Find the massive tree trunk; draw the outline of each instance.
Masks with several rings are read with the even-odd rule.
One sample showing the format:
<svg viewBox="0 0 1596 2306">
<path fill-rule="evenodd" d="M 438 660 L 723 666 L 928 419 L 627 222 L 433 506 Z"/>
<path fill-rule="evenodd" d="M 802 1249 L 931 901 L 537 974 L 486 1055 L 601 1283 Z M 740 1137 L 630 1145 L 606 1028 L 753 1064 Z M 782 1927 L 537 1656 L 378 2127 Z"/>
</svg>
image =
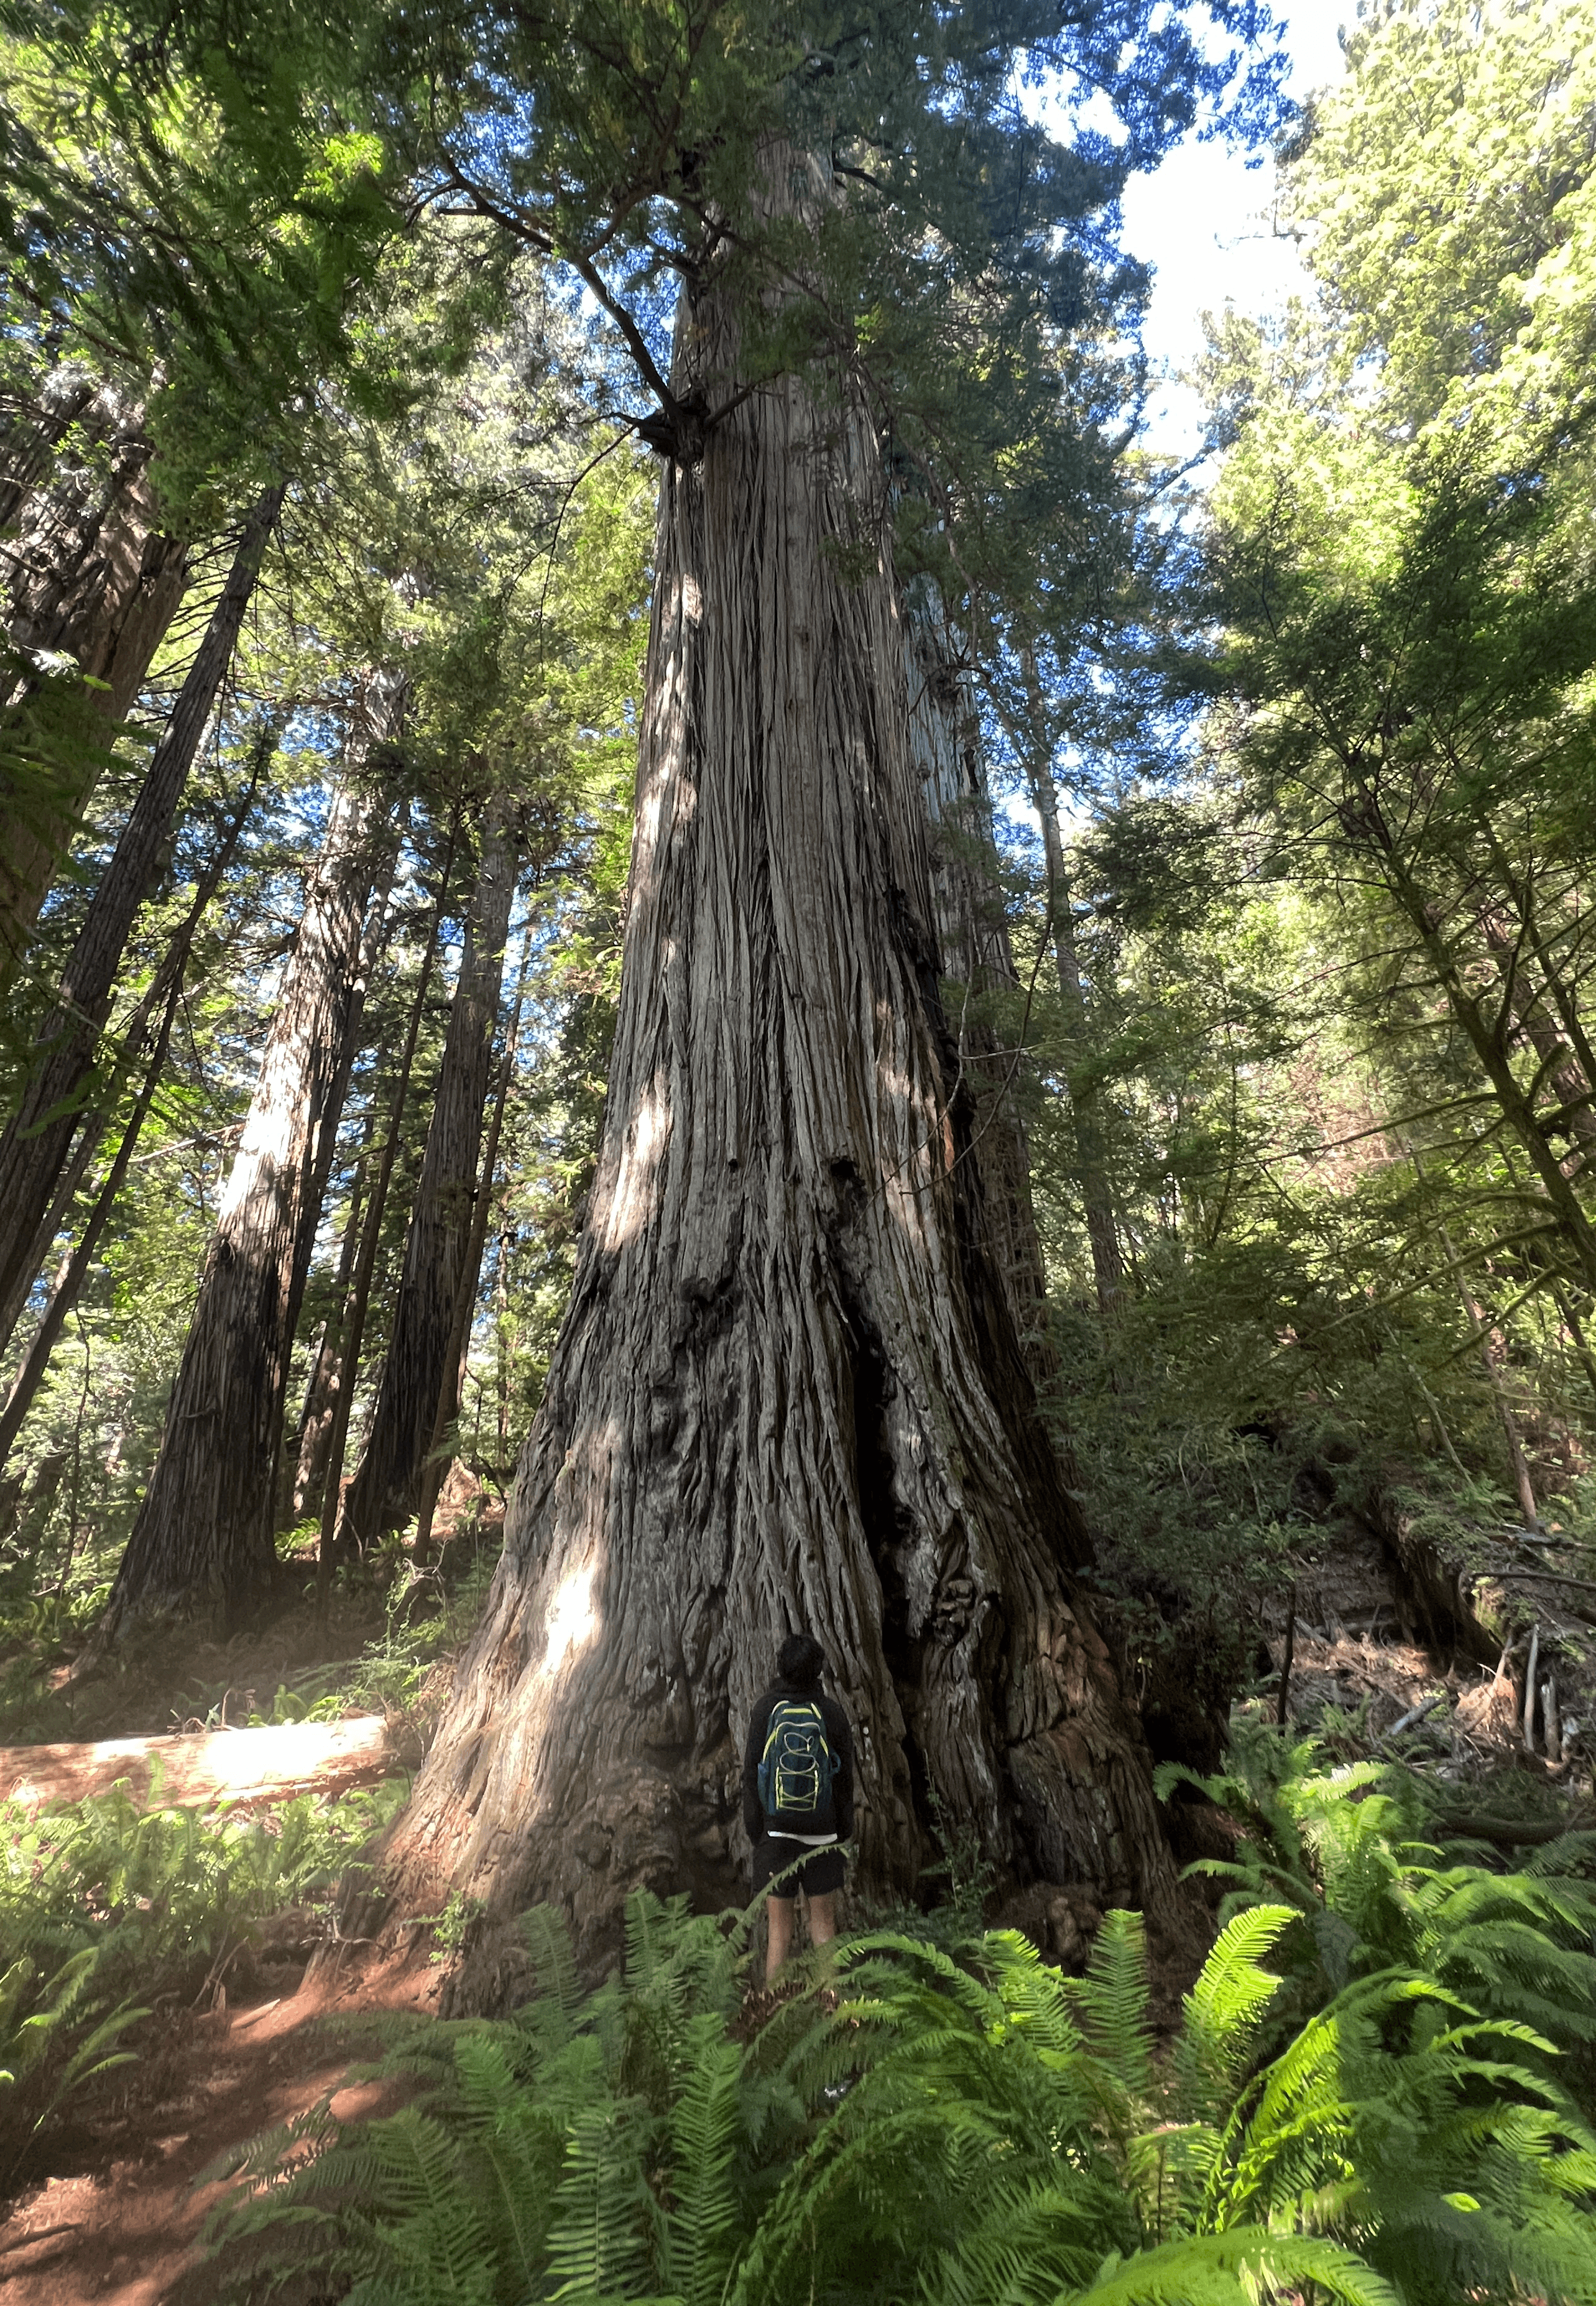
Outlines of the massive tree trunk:
<svg viewBox="0 0 1596 2306">
<path fill-rule="evenodd" d="M 336 798 L 264 1055 L 258 1083 L 218 1215 L 182 1362 L 173 1387 L 161 1447 L 101 1625 L 102 1642 L 121 1634 L 132 1621 L 168 1610 L 216 1608 L 231 1618 L 268 1584 L 273 1566 L 273 1507 L 285 1389 L 305 1268 L 304 1206 L 317 1173 L 321 1132 L 337 1124 L 330 1102 L 342 1079 L 346 1016 L 356 994 L 363 927 L 375 885 L 386 886 L 396 838 L 388 799 L 356 769 Z M 402 692 L 397 684 L 374 685 L 367 698 L 371 738 L 390 739 Z"/>
<path fill-rule="evenodd" d="M 921 784 L 931 829 L 930 858 L 935 918 L 944 971 L 959 986 L 959 1009 L 950 1021 L 957 1038 L 960 1092 L 969 1098 L 987 1231 L 1033 1382 L 1040 1390 L 1056 1383 L 1060 1367 L 1048 1331 L 1046 1278 L 1030 1192 L 1028 1141 L 1015 1090 L 1020 1058 L 992 1012 L 992 995 L 1014 995 L 1020 989 L 1003 906 L 977 715 L 958 642 L 934 587 L 922 576 L 905 588 L 902 604 L 911 757 Z"/>
<path fill-rule="evenodd" d="M 124 828 L 95 894 L 38 1038 L 20 1106 L 0 1138 L 0 1347 L 8 1340 L 49 1247 L 48 1213 L 80 1116 L 81 1092 L 93 1067 L 133 919 L 157 875 L 189 773 L 213 711 L 285 491 L 279 487 L 267 491 L 251 512 L 227 578 Z"/>
<path fill-rule="evenodd" d="M 489 1090 L 505 948 L 516 875 L 516 847 L 495 813 L 486 827 L 412 1214 L 383 1372 L 360 1465 L 344 1498 L 344 1535 L 363 1546 L 415 1515 L 461 1289 L 474 1288 L 475 1273 L 466 1274 L 483 1118 Z"/>
<path fill-rule="evenodd" d="M 6 631 L 23 669 L 7 682 L 0 713 L 8 749 L 30 768 L 0 810 L 0 969 L 16 966 L 93 789 L 107 728 L 129 711 L 184 589 L 188 571 L 183 542 L 160 532 L 142 405 L 75 363 L 52 372 L 30 418 L 11 427 L 0 449 L 0 551 Z M 53 656 L 69 657 L 90 683 L 88 714 L 61 713 L 38 669 Z"/>
<path fill-rule="evenodd" d="M 1040 1878 L 1168 1909 L 1174 1896 L 1139 1731 L 1071 1574 L 1083 1538 L 1039 1425 L 1003 1285 L 982 1240 L 968 1114 L 949 1099 L 957 1064 L 940 1002 L 923 799 L 908 747 L 906 676 L 876 441 L 848 386 L 827 406 L 790 379 L 738 390 L 736 310 L 714 282 L 683 291 L 675 387 L 681 403 L 736 401 L 701 448 L 682 440 L 664 470 L 620 1012 L 599 1167 L 569 1306 L 518 1478 L 496 1584 L 389 1861 L 405 1910 L 433 1908 L 449 1884 L 503 1909 L 541 1896 L 567 1905 L 589 1961 L 615 1945 L 623 1896 L 639 1882 L 720 1902 L 739 1893 L 738 1742 L 779 1640 L 798 1624 L 819 1636 L 859 1736 L 859 1879 L 872 1891 L 911 1892 L 930 1849 L 930 1798 L 955 1827 L 973 1830 L 1007 1883 Z"/>
</svg>

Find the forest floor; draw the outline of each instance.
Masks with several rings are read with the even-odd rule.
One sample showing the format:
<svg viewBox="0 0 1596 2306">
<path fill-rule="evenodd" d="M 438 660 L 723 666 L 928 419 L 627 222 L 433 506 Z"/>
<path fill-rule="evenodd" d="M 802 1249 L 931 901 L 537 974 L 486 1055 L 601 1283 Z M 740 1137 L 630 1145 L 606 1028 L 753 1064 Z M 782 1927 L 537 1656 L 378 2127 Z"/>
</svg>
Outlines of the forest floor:
<svg viewBox="0 0 1596 2306">
<path fill-rule="evenodd" d="M 1397 1758 L 1437 1785 L 1494 1789 L 1488 1813 L 1506 1816 L 1508 1804 L 1538 1815 L 1562 1797 L 1590 1798 L 1596 1743 L 1596 1630 L 1580 1568 L 1551 1567 L 1558 1548 L 1507 1532 L 1438 1547 L 1421 1522 L 1392 1516 L 1380 1532 L 1351 1521 L 1335 1524 L 1302 1559 L 1292 1595 L 1268 1597 L 1259 1610 L 1272 1675 L 1249 1709 L 1274 1717 L 1291 1633 L 1287 1713 L 1344 1759 Z M 1524 1742 L 1525 1680 L 1532 1645 L 1536 1664 L 1532 1752 Z M 1549 1721 L 1543 1697 L 1549 1685 L 1553 1699 Z"/>
<path fill-rule="evenodd" d="M 434 2009 L 446 1974 L 440 1960 L 337 1943 L 331 1907 L 272 1915 L 192 2001 L 167 1994 L 130 2038 L 137 2061 L 88 2085 L 55 2120 L 0 2226 L 0 2284 L 13 2306 L 210 2306 L 225 2270 L 202 2251 L 200 2229 L 221 2189 L 202 2174 L 224 2154 L 328 2099 L 340 2117 L 373 2110 L 380 2086 L 343 2081 L 382 2013 Z M 1498 1670 L 1481 1658 L 1498 1638 L 1474 1616 L 1438 1641 L 1390 1536 L 1347 1520 L 1327 1526 L 1318 1545 L 1299 1554 L 1294 1602 L 1263 1601 L 1258 1614 L 1271 1667 L 1242 1709 L 1274 1715 L 1291 1619 L 1290 1716 L 1348 1759 L 1395 1755 L 1432 1781 L 1472 1789 L 1457 1798 L 1496 1817 L 1551 1818 L 1591 1790 L 1584 1733 L 1575 1731 L 1561 1765 L 1523 1749 L 1523 1650 Z M 301 1610 L 225 1650 L 204 1644 L 164 1661 L 164 1711 L 153 1663 L 68 1693 L 78 1735 L 98 1738 L 203 1725 L 197 1708 L 175 1721 L 172 1690 L 237 1692 L 222 1718 L 246 1720 L 281 1689 L 337 1679 L 329 1645 L 343 1642 L 345 1683 L 370 1704 L 371 1656 L 394 1655 L 393 1627 L 376 1601 L 320 1627 Z M 1538 1572 L 1516 1586 L 1507 1568 L 1489 1587 L 1492 1620 L 1521 1626 L 1532 1611 L 1555 1662 L 1560 1718 L 1596 1723 L 1596 1641 L 1566 1605 L 1577 1598 Z M 421 1739 L 448 1661 L 438 1655 L 425 1673 L 414 1667 L 403 1730 Z M 1400 1721 L 1431 1698 L 1440 1701 L 1392 1739 Z M 53 1707 L 38 1729 L 58 1738 L 64 1728 Z"/>
<path fill-rule="evenodd" d="M 232 2000 L 223 1988 L 208 2009 L 158 2011 L 144 2026 L 138 2063 L 109 2078 L 118 2087 L 86 2095 L 52 2137 L 48 2174 L 31 2180 L 0 2228 L 0 2281 L 10 2306 L 207 2306 L 224 2269 L 200 2244 L 204 2218 L 226 2186 L 202 2179 L 218 2156 L 329 2101 L 339 2119 L 390 2109 L 400 2101 L 393 2085 L 343 2082 L 352 2064 L 369 2053 L 371 2020 L 381 2011 L 429 2010 L 440 1990 L 442 1971 L 408 1960 L 305 1960 L 303 1950 L 287 1963 L 257 1962 L 250 1986 Z"/>
</svg>

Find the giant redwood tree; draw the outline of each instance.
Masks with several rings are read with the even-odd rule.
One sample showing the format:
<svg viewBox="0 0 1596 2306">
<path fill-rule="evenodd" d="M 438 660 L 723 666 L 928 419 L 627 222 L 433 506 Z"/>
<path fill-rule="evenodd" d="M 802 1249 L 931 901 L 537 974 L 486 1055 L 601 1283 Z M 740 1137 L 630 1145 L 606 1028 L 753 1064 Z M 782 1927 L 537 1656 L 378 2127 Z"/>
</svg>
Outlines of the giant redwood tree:
<svg viewBox="0 0 1596 2306">
<path fill-rule="evenodd" d="M 621 1006 L 600 1165 L 568 1314 L 516 1491 L 502 1567 L 396 1852 L 402 1867 L 516 1898 L 559 1897 L 590 1940 L 635 1882 L 731 1891 L 741 1728 L 784 1632 L 806 1624 L 822 1639 L 860 1736 L 864 1878 L 908 1888 L 926 1858 L 928 1798 L 973 1825 L 1004 1871 L 1154 1901 L 1172 1889 L 1138 1730 L 1073 1580 L 1082 1539 L 1039 1422 L 996 1260 L 980 1222 L 980 1160 L 952 1101 L 956 1060 L 941 1005 L 924 803 L 908 740 L 908 691 L 881 466 L 872 426 L 845 379 L 832 396 L 785 378 L 752 391 L 702 447 L 665 464 Z M 684 301 L 675 381 L 679 397 L 724 392 L 741 359 L 737 306 L 710 285 Z M 767 163 L 782 193 L 808 163 L 779 145 Z"/>
<path fill-rule="evenodd" d="M 1058 422 L 1057 343 L 1077 325 L 1114 325 L 1138 286 L 1104 229 L 1129 170 L 1151 163 L 1236 73 L 1236 52 L 1206 64 L 1179 10 L 1003 0 L 977 12 L 892 0 L 853 20 L 803 0 L 558 0 L 539 8 L 378 4 L 347 34 L 339 86 L 376 88 L 366 115 L 398 141 L 419 200 L 490 226 L 574 276 L 610 350 L 594 390 L 610 392 L 623 356 L 653 405 L 626 416 L 662 460 L 658 551 L 618 1036 L 599 1165 L 568 1314 L 516 1486 L 501 1569 L 390 1860 L 405 1896 L 559 1897 L 593 1949 L 637 1880 L 723 1896 L 737 1881 L 737 1732 L 781 1634 L 803 1620 L 824 1640 L 861 1734 L 863 1875 L 908 1888 L 926 1854 L 934 1796 L 978 1834 L 1007 1881 L 1073 1882 L 1156 1905 L 1173 1893 L 1139 1731 L 1073 1578 L 1085 1545 L 1034 1401 L 984 1214 L 980 1155 L 943 1008 L 923 794 L 910 751 L 897 543 L 880 443 L 888 433 L 927 508 L 913 547 L 955 597 L 984 524 L 1001 519 L 1005 452 Z M 1107 98 L 1123 128 L 1062 144 L 1020 115 L 1014 76 L 1029 66 L 1059 72 L 1066 106 Z M 212 23 L 266 48 L 276 15 L 192 0 L 162 14 L 199 57 Z M 1208 12 L 1232 32 L 1255 26 L 1252 0 L 1215 0 Z M 661 289 L 679 282 L 673 351 Z"/>
</svg>

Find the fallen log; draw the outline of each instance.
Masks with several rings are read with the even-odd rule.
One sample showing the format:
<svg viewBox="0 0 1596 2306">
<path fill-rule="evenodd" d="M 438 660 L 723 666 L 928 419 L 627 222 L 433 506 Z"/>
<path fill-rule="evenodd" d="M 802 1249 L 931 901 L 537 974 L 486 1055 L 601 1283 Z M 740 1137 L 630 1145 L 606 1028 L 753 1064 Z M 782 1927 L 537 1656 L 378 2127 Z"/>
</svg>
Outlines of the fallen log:
<svg viewBox="0 0 1596 2306">
<path fill-rule="evenodd" d="M 1590 1831 L 1596 1820 L 1588 1815 L 1574 1815 L 1559 1820 L 1523 1822 L 1457 1814 L 1437 1820 L 1437 1830 L 1449 1839 L 1486 1841 L 1503 1848 L 1547 1846 L 1567 1834 Z"/>
<path fill-rule="evenodd" d="M 141 1806 L 209 1806 L 221 1801 L 276 1801 L 307 1793 L 332 1793 L 376 1783 L 400 1770 L 388 1718 L 373 1714 L 328 1723 L 303 1723 L 0 1749 L 0 1798 L 32 1811 L 106 1792 L 123 1780 Z"/>
</svg>

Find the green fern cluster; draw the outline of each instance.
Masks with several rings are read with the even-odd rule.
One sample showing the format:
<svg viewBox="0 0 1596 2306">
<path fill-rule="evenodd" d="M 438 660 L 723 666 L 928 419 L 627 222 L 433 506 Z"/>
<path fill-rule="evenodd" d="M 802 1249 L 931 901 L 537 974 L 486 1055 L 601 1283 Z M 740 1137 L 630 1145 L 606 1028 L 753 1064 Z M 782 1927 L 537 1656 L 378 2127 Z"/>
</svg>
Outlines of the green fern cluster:
<svg viewBox="0 0 1596 2306">
<path fill-rule="evenodd" d="M 73 2090 L 131 2054 L 117 2045 L 145 2011 L 131 1997 L 208 1966 L 240 1942 L 252 1920 L 330 1892 L 337 1877 L 392 1812 L 404 1790 L 397 1785 L 325 1800 L 309 1796 L 250 1815 L 141 1806 L 122 1783 L 108 1792 L 34 1817 L 15 1804 L 0 1804 L 0 2184 L 9 2177 L 23 2148 Z"/>
<path fill-rule="evenodd" d="M 347 2289 L 352 2306 L 637 2302 L 637 2306 L 1066 2306 L 1071 2300 L 1221 2306 L 1286 2296 L 1376 2306 L 1454 2306 L 1458 2299 L 1596 2302 L 1596 2143 L 1553 2078 L 1554 2046 L 1522 2021 L 1481 2017 L 1433 1976 L 1396 1965 L 1352 1980 L 1270 2054 L 1269 2028 L 1284 1981 L 1265 1963 L 1302 1920 L 1299 1906 L 1276 1901 L 1232 1917 L 1189 1996 L 1174 2046 L 1155 2046 L 1140 1921 L 1110 1915 L 1084 1979 L 1064 1979 L 1018 1934 L 983 1933 L 957 1951 L 887 1930 L 849 1942 L 815 1966 L 827 1990 L 787 2002 L 743 2041 L 741 1930 L 638 1893 L 630 1902 L 626 1972 L 585 1999 L 560 1923 L 544 1909 L 528 1918 L 541 1994 L 510 2020 L 410 2027 L 377 2070 L 416 2092 L 399 2114 L 343 2129 L 326 2109 L 252 2147 L 210 2232 L 235 2281 L 252 2291 L 289 2270 Z"/>
<path fill-rule="evenodd" d="M 325 1799 L 307 1795 L 260 1812 L 160 1807 L 139 1803 L 123 1782 L 106 1793 L 34 1816 L 14 1804 L 0 1804 L 0 1965 L 25 1957 L 65 1956 L 90 1946 L 125 1948 L 146 1970 L 180 1954 L 207 1953 L 243 1923 L 323 1891 L 392 1813 L 404 1789 L 398 1785 Z"/>
<path fill-rule="evenodd" d="M 1289 2005 L 1298 2013 L 1353 1981 L 1396 1965 L 1427 1977 L 1487 2018 L 1527 2023 L 1567 2052 L 1596 2044 L 1596 1832 L 1573 1832 L 1512 1861 L 1486 1846 L 1450 1840 L 1427 1808 L 1427 1790 L 1407 1771 L 1368 1761 L 1337 1767 L 1313 1738 L 1288 1740 L 1264 1725 L 1237 1723 L 1225 1773 L 1207 1779 L 1172 1764 L 1157 1773 L 1162 1796 L 1185 1781 L 1229 1813 L 1242 1831 L 1233 1859 L 1202 1861 L 1191 1870 L 1216 1875 L 1229 1885 L 1220 1917 L 1261 1900 L 1284 1900 L 1298 1917 L 1281 1949 L 1296 1983 Z"/>
</svg>

